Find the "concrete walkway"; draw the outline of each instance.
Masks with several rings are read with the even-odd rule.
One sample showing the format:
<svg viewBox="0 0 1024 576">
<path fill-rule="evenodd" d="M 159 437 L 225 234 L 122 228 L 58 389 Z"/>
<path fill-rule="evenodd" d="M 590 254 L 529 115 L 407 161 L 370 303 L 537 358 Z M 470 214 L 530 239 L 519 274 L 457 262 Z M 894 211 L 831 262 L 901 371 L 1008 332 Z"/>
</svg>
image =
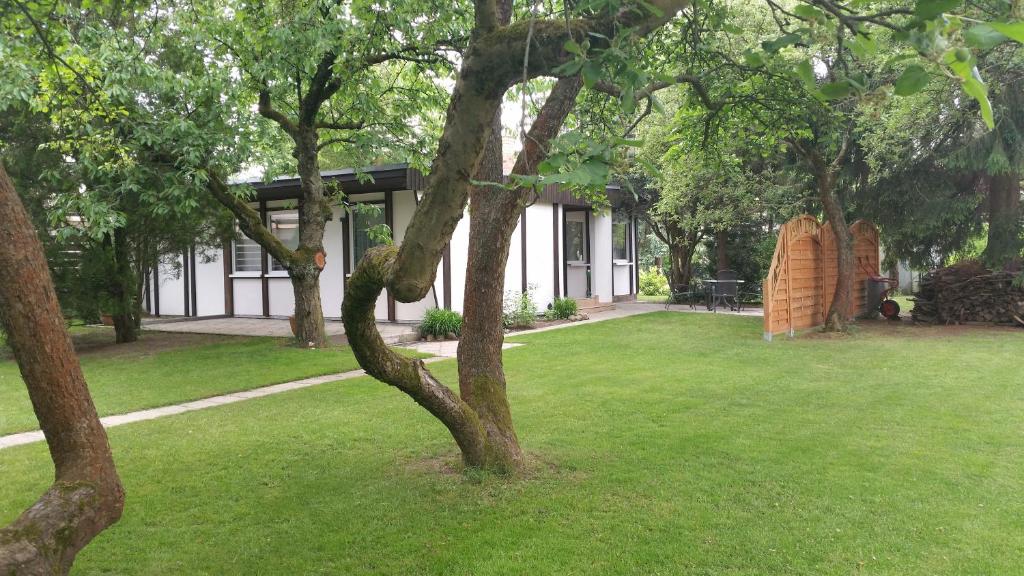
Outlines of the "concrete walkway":
<svg viewBox="0 0 1024 576">
<path fill-rule="evenodd" d="M 362 369 L 319 376 L 242 391 L 178 404 L 137 411 L 124 414 L 107 416 L 100 419 L 103 428 L 110 428 L 126 424 L 160 418 L 272 395 L 328 383 L 346 380 L 367 375 Z M 0 450 L 20 445 L 45 441 L 42 431 L 36 430 L 28 432 L 18 433 L 0 437 Z M 422 360 L 427 363 L 448 359 L 444 357 L 435 357 Z"/>
<path fill-rule="evenodd" d="M 150 420 L 276 394 L 332 382 L 347 380 L 366 375 L 362 369 L 314 377 L 172 405 L 101 418 L 102 425 L 107 428 L 135 422 Z M 276 336 L 281 328 L 270 323 L 281 323 L 288 332 L 284 336 L 290 336 L 288 320 L 236 318 L 162 322 L 147 325 L 145 329 L 160 329 L 171 332 L 198 332 L 202 333 Z M 592 314 L 588 320 L 567 323 L 510 333 L 509 337 L 566 328 L 664 310 L 664 305 L 655 303 L 617 303 L 615 309 Z M 428 363 L 457 357 L 458 341 L 442 341 L 438 342 L 414 342 L 406 347 L 434 356 L 423 360 Z M 45 435 L 37 430 L 4 436 L 0 436 L 0 450 L 20 445 L 43 441 Z M 740 312 L 718 312 L 722 314 L 756 316 L 763 314 L 761 309 L 753 309 Z M 686 306 L 673 306 L 670 311 L 692 313 L 711 313 L 702 309 L 695 311 Z M 207 330 L 232 330 L 224 332 L 204 332 L 192 329 L 197 324 Z M 505 342 L 502 349 L 513 348 L 524 344 Z M 401 326 L 405 328 L 410 326 L 381 324 L 381 326 Z M 166 327 L 178 327 L 191 329 L 166 329 Z M 249 332 L 239 332 L 247 327 Z"/>
<path fill-rule="evenodd" d="M 170 332 L 249 336 L 260 336 L 290 338 L 292 334 L 289 321 L 285 319 L 275 318 L 219 317 L 215 318 L 155 318 L 143 320 L 143 330 Z M 417 340 L 415 325 L 380 322 L 377 325 L 386 343 L 392 345 Z M 339 320 L 329 320 L 325 322 L 326 333 L 334 343 L 344 342 L 344 326 Z"/>
</svg>

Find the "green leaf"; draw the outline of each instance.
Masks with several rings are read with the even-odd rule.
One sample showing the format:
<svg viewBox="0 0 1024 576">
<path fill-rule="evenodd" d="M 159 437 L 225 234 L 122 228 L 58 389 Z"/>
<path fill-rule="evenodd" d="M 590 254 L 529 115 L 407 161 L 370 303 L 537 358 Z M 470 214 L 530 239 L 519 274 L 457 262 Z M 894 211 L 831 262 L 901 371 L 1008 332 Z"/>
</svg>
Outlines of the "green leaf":
<svg viewBox="0 0 1024 576">
<path fill-rule="evenodd" d="M 808 87 L 814 87 L 816 84 L 816 78 L 813 70 L 813 66 L 808 58 L 797 64 L 796 73 L 797 77 Z"/>
<path fill-rule="evenodd" d="M 1024 43 L 1024 22 L 994 22 L 989 25 L 996 31 L 1020 43 Z"/>
<path fill-rule="evenodd" d="M 990 129 L 994 128 L 994 120 L 992 107 L 989 99 L 987 86 L 977 78 L 971 76 L 962 83 L 963 90 L 977 101 L 981 107 L 982 117 L 986 125 Z"/>
<path fill-rule="evenodd" d="M 857 34 L 850 46 L 852 52 L 860 58 L 864 59 L 876 53 L 878 48 L 877 43 L 873 38 L 863 34 Z"/>
<path fill-rule="evenodd" d="M 826 84 L 822 86 L 821 91 L 822 95 L 828 100 L 832 100 L 844 98 L 850 95 L 852 91 L 852 86 L 846 81 L 839 81 Z"/>
<path fill-rule="evenodd" d="M 895 93 L 900 96 L 908 96 L 916 93 L 923 89 L 930 81 L 930 75 L 925 69 L 915 64 L 908 67 L 895 83 Z"/>
<path fill-rule="evenodd" d="M 574 40 L 570 38 L 564 43 L 563 48 L 568 52 L 574 54 L 579 55 L 583 54 L 583 50 L 581 46 Z"/>
<path fill-rule="evenodd" d="M 920 18 L 926 20 L 930 20 L 935 18 L 958 7 L 962 4 L 962 0 L 917 0 L 915 8 L 915 15 Z"/>
<path fill-rule="evenodd" d="M 763 54 L 759 52 L 755 52 L 749 49 L 743 53 L 743 55 L 746 65 L 752 68 L 759 68 L 764 66 L 765 62 Z"/>
<path fill-rule="evenodd" d="M 817 21 L 826 19 L 824 12 L 814 7 L 804 4 L 800 4 L 793 8 L 793 13 L 799 17 L 806 20 Z"/>
<path fill-rule="evenodd" d="M 599 65 L 596 62 L 589 60 L 582 65 L 581 72 L 584 84 L 587 88 L 592 88 L 600 78 L 601 73 Z"/>
<path fill-rule="evenodd" d="M 971 27 L 964 34 L 964 38 L 968 45 L 983 50 L 988 50 L 1008 40 L 1008 37 L 995 29 L 990 24 L 982 24 Z"/>
<path fill-rule="evenodd" d="M 761 42 L 762 47 L 766 52 L 773 53 L 777 52 L 782 48 L 800 43 L 803 38 L 799 35 L 790 33 L 779 37 L 773 40 Z"/>
</svg>

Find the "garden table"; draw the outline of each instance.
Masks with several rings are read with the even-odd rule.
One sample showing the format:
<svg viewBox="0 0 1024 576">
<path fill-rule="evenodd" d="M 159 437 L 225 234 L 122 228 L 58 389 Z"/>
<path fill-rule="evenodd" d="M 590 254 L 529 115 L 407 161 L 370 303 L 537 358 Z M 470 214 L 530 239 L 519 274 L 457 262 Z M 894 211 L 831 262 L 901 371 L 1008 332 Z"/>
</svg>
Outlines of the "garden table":
<svg viewBox="0 0 1024 576">
<path fill-rule="evenodd" d="M 719 304 L 725 305 L 736 311 L 739 307 L 739 303 L 737 298 L 738 290 L 738 285 L 746 282 L 743 280 L 727 280 L 705 279 L 701 281 L 705 288 L 705 297 L 707 310 L 712 311 L 716 311 Z M 731 298 L 732 303 L 728 302 Z"/>
</svg>

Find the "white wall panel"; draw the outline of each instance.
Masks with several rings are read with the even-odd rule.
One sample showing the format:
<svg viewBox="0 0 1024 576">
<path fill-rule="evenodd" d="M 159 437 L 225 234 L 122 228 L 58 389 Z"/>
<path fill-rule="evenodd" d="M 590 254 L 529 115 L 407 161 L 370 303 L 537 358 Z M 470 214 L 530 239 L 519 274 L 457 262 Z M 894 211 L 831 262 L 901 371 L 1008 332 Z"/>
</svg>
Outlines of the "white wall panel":
<svg viewBox="0 0 1024 576">
<path fill-rule="evenodd" d="M 325 268 L 321 272 L 320 281 L 321 305 L 325 318 L 340 318 L 344 287 L 344 263 L 347 256 L 343 248 L 344 212 L 343 206 L 332 207 L 332 218 L 326 225 L 324 240 L 324 248 L 327 256 Z"/>
<path fill-rule="evenodd" d="M 609 210 L 602 213 L 596 212 L 591 216 L 590 230 L 591 234 L 592 249 L 591 268 L 592 273 L 591 286 L 593 296 L 603 302 L 612 302 L 612 217 Z"/>
<path fill-rule="evenodd" d="M 194 315 L 201 316 L 212 316 L 225 314 L 223 248 L 215 248 L 201 249 L 197 248 L 195 260 L 196 288 L 196 310 Z"/>
<path fill-rule="evenodd" d="M 270 276 L 268 280 L 268 290 L 269 310 L 270 316 L 285 317 L 290 316 L 294 314 L 294 293 L 290 278 L 287 276 Z"/>
<path fill-rule="evenodd" d="M 554 208 L 552 204 L 546 203 L 539 203 L 527 208 L 526 215 L 527 247 L 527 280 L 529 284 L 537 286 L 534 292 L 534 299 L 540 310 L 544 310 L 553 300 L 556 287 L 554 278 L 553 233 L 552 212 Z"/>
<path fill-rule="evenodd" d="M 175 256 L 169 255 L 162 258 L 159 267 L 159 311 L 161 316 L 177 316 L 184 315 L 184 305 L 185 299 L 184 288 L 183 259 L 181 254 Z"/>
<path fill-rule="evenodd" d="M 244 277 L 237 277 L 233 279 L 233 294 L 234 314 L 238 316 L 262 316 L 263 312 L 262 305 L 262 282 L 260 278 Z"/>
</svg>

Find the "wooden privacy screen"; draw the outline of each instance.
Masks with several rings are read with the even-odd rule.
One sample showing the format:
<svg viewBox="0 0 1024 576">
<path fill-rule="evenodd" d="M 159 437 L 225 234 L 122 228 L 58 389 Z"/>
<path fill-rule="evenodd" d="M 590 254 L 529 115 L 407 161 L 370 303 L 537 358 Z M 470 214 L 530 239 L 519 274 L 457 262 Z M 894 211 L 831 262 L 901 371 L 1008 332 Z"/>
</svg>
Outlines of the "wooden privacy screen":
<svg viewBox="0 0 1024 576">
<path fill-rule="evenodd" d="M 811 328 L 822 325 L 832 301 L 837 280 L 837 254 L 831 222 L 821 226 L 813 216 L 803 215 L 793 219 L 782 226 L 768 275 L 763 284 L 765 338 L 769 340 L 776 334 L 786 332 L 791 335 L 797 330 Z M 868 221 L 859 220 L 850 227 L 854 242 L 855 278 L 850 316 L 866 309 L 866 279 L 879 273 L 879 238 L 877 228 Z"/>
</svg>

